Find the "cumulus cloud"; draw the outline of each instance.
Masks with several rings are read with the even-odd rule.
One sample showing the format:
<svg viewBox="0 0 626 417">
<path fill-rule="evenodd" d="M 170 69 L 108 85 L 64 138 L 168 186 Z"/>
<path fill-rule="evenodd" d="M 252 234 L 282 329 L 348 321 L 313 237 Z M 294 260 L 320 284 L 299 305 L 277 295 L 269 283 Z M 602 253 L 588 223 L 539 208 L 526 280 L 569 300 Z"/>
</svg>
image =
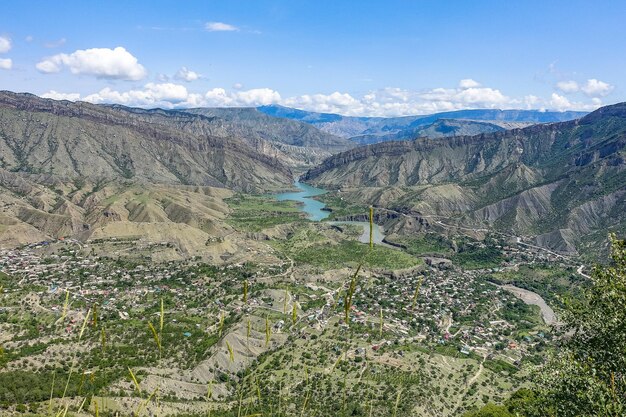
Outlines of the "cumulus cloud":
<svg viewBox="0 0 626 417">
<path fill-rule="evenodd" d="M 527 109 L 537 109 L 544 110 L 544 107 L 542 107 L 542 99 L 534 95 L 527 95 L 521 100 L 522 108 Z"/>
<path fill-rule="evenodd" d="M 556 84 L 556 88 L 560 90 L 562 92 L 567 94 L 572 93 L 578 92 L 580 88 L 577 82 L 573 80 L 570 80 L 566 81 L 561 81 Z"/>
<path fill-rule="evenodd" d="M 198 107 L 250 107 L 278 103 L 282 101 L 279 93 L 269 88 L 262 88 L 229 92 L 222 88 L 215 88 L 208 91 L 204 94 L 190 93 L 184 85 L 169 83 L 147 83 L 140 89 L 133 89 L 121 92 L 108 87 L 102 89 L 98 92 L 81 98 L 80 94 L 66 94 L 50 91 L 41 96 L 55 99 L 82 100 L 96 104 L 113 103 L 141 107 L 181 108 Z"/>
<path fill-rule="evenodd" d="M 552 93 L 550 100 L 546 104 L 548 108 L 552 110 L 563 111 L 568 110 L 587 111 L 591 111 L 595 110 L 603 105 L 601 99 L 597 98 L 592 98 L 590 102 L 572 101 L 565 97 L 556 93 Z"/>
<path fill-rule="evenodd" d="M 185 103 L 190 96 L 185 86 L 171 83 L 148 83 L 141 89 L 137 89 L 121 92 L 114 90 L 109 87 L 104 88 L 97 93 L 86 96 L 83 100 L 96 104 L 107 103 L 116 103 L 130 106 L 149 107 L 156 107 L 173 108 Z"/>
<path fill-rule="evenodd" d="M 303 95 L 285 99 L 281 104 L 286 106 L 313 110 L 317 112 L 332 113 L 340 113 L 348 115 L 356 114 L 363 110 L 363 104 L 356 98 L 347 93 L 334 92 L 330 94 L 321 94 Z"/>
<path fill-rule="evenodd" d="M 225 32 L 234 31 L 239 31 L 239 28 L 233 25 L 221 22 L 207 22 L 205 25 L 205 29 L 210 32 L 216 32 L 227 31 Z"/>
<path fill-rule="evenodd" d="M 455 89 L 439 88 L 433 89 L 417 94 L 422 104 L 426 104 L 438 111 L 455 110 L 465 108 L 499 108 L 506 107 L 511 100 L 500 91 L 489 87 L 470 87 L 466 88 L 459 88 Z"/>
<path fill-rule="evenodd" d="M 613 86 L 605 82 L 595 79 L 589 79 L 585 85 L 581 87 L 581 91 L 585 93 L 588 97 L 602 97 L 607 95 L 611 93 L 614 88 Z"/>
<path fill-rule="evenodd" d="M 371 91 L 360 97 L 355 97 L 347 93 L 335 92 L 327 95 L 323 94 L 305 95 L 287 98 L 280 104 L 321 112 L 332 112 L 355 116 L 362 115 L 391 116 L 421 114 L 470 108 L 494 108 L 507 107 L 512 100 L 498 90 L 486 87 L 471 87 L 479 84 L 466 82 L 463 87 L 455 88 L 438 88 L 421 91 L 414 91 L 398 88 L 387 88 Z"/>
<path fill-rule="evenodd" d="M 60 72 L 62 68 L 51 59 L 47 59 L 42 61 L 41 61 L 36 64 L 36 68 L 41 72 L 46 73 L 53 73 Z"/>
<path fill-rule="evenodd" d="M 140 80 L 146 77 L 147 71 L 132 54 L 122 47 L 116 47 L 115 49 L 103 48 L 95 48 L 83 50 L 78 50 L 70 54 L 58 54 L 44 59 L 36 64 L 36 68 L 43 73 L 58 73 L 64 68 L 68 68 L 72 74 L 91 75 L 101 78 L 111 79 L 134 80 Z"/>
<path fill-rule="evenodd" d="M 613 91 L 614 87 L 608 83 L 595 79 L 588 79 L 583 85 L 573 80 L 561 81 L 556 84 L 556 88 L 563 93 L 568 94 L 580 92 L 591 98 L 596 98 L 603 97 L 609 94 Z"/>
<path fill-rule="evenodd" d="M 179 80 L 182 80 L 187 82 L 191 82 L 199 79 L 202 76 L 198 73 L 193 71 L 188 69 L 189 68 L 182 66 L 177 72 L 174 77 Z"/>
<path fill-rule="evenodd" d="M 54 90 L 51 90 L 46 93 L 42 94 L 41 97 L 46 98 L 48 98 L 56 100 L 63 100 L 76 101 L 80 99 L 80 94 L 78 93 L 64 93 L 58 92 Z"/>
<path fill-rule="evenodd" d="M 3 36 L 0 36 L 0 53 L 5 53 L 11 50 L 12 44 L 11 39 L 7 37 Z"/>
<path fill-rule="evenodd" d="M 262 88 L 230 92 L 228 92 L 222 88 L 215 88 L 208 91 L 204 96 L 206 105 L 217 107 L 227 106 L 240 107 L 266 105 L 281 102 L 281 97 L 278 92 L 268 88 Z"/>
<path fill-rule="evenodd" d="M 519 98 L 511 98 L 497 89 L 482 86 L 471 83 L 460 83 L 458 88 L 439 88 L 417 91 L 391 87 L 368 92 L 362 95 L 355 95 L 337 91 L 327 94 L 306 94 L 283 98 L 279 92 L 269 88 L 259 88 L 243 90 L 243 86 L 237 86 L 230 90 L 218 87 L 209 90 L 203 93 L 190 91 L 183 85 L 170 82 L 147 83 L 143 87 L 120 92 L 109 87 L 81 98 L 85 101 L 96 103 L 119 103 L 127 106 L 173 108 L 206 107 L 248 107 L 272 104 L 277 104 L 311 111 L 335 113 L 353 116 L 398 116 L 424 114 L 465 109 L 493 108 L 504 109 L 522 108 L 526 109 L 575 110 L 591 111 L 601 106 L 603 102 L 597 97 L 584 101 L 573 101 L 561 94 L 554 93 L 547 99 L 532 95 Z M 81 99 L 77 94 L 64 94 L 51 91 L 44 95 L 51 98 L 60 98 L 74 100 Z"/>
<path fill-rule="evenodd" d="M 556 93 L 552 93 L 550 101 L 550 105 L 553 109 L 561 111 L 564 110 L 570 109 L 572 106 L 570 102 L 567 98 Z"/>
<path fill-rule="evenodd" d="M 509 101 L 508 97 L 502 94 L 499 90 L 490 88 L 484 88 L 468 88 L 464 89 L 460 92 L 454 93 L 451 98 L 452 100 L 474 105 L 475 103 L 485 107 L 494 107 L 505 104 Z"/>
<path fill-rule="evenodd" d="M 481 84 L 472 79 L 461 79 L 459 83 L 459 87 L 463 89 L 479 87 L 480 85 Z"/>
<path fill-rule="evenodd" d="M 8 58 L 4 58 L 6 59 L 0 59 L 0 69 L 6 70 L 10 70 L 11 69 L 13 64 L 12 59 Z"/>
</svg>

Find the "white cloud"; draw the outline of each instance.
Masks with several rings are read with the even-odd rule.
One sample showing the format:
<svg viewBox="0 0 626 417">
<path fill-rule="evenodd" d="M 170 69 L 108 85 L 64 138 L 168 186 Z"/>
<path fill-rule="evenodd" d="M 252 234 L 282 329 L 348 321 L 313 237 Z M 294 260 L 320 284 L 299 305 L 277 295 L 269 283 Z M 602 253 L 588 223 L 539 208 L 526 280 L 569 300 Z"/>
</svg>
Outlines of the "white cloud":
<svg viewBox="0 0 626 417">
<path fill-rule="evenodd" d="M 479 87 L 480 85 L 481 84 L 472 79 L 461 79 L 459 83 L 459 87 L 463 89 Z"/>
<path fill-rule="evenodd" d="M 191 82 L 197 80 L 202 76 L 198 73 L 188 69 L 188 68 L 183 66 L 175 75 L 175 79 L 182 80 L 187 82 Z"/>
<path fill-rule="evenodd" d="M 561 81 L 556 84 L 556 88 L 560 90 L 562 92 L 567 94 L 572 93 L 578 92 L 580 88 L 577 82 L 573 80 L 570 80 L 566 81 Z"/>
<path fill-rule="evenodd" d="M 542 105 L 542 99 L 534 95 L 527 95 L 521 100 L 522 108 L 530 110 L 530 109 L 534 109 L 545 110 L 545 109 Z"/>
<path fill-rule="evenodd" d="M 30 43 L 31 42 L 35 39 L 34 38 L 32 35 L 29 35 L 25 37 L 25 41 Z"/>
<path fill-rule="evenodd" d="M 108 103 L 116 103 L 129 106 L 148 107 L 158 107 L 171 108 L 183 105 L 187 101 L 189 94 L 185 86 L 171 83 L 163 83 L 159 84 L 153 83 L 147 83 L 142 90 L 131 90 L 124 92 L 120 92 L 107 87 L 94 94 L 84 97 L 84 101 L 91 102 L 95 104 Z"/>
<path fill-rule="evenodd" d="M 488 108 L 507 109 L 574 110 L 591 111 L 601 106 L 603 102 L 597 97 L 581 101 L 573 101 L 555 92 L 547 99 L 532 95 L 528 95 L 521 98 L 512 98 L 505 95 L 500 90 L 488 87 L 469 87 L 470 83 L 465 83 L 465 88 L 436 88 L 420 91 L 391 87 L 371 91 L 359 96 L 337 91 L 327 94 L 306 94 L 283 98 L 279 92 L 269 88 L 260 88 L 243 90 L 243 86 L 235 86 L 229 91 L 223 88 L 217 87 L 203 93 L 189 91 L 184 85 L 168 82 L 148 83 L 142 87 L 125 91 L 118 91 L 108 87 L 96 93 L 85 96 L 82 100 L 94 103 L 118 103 L 124 105 L 149 108 L 230 107 L 248 107 L 271 104 L 277 104 L 311 111 L 337 113 L 354 116 L 396 116 L 426 114 L 455 110 Z M 81 99 L 77 94 L 66 94 L 50 91 L 44 96 L 75 100 Z"/>
<path fill-rule="evenodd" d="M 613 86 L 605 82 L 595 79 L 589 79 L 585 85 L 581 89 L 587 96 L 592 97 L 602 97 L 607 95 L 611 93 L 614 88 Z"/>
<path fill-rule="evenodd" d="M 239 91 L 234 94 L 238 102 L 244 105 L 251 105 L 255 106 L 262 105 L 266 105 L 278 102 L 282 99 L 278 92 L 268 88 L 260 88 L 258 89 L 254 89 L 242 91 Z"/>
<path fill-rule="evenodd" d="M 256 106 L 277 103 L 281 101 L 281 97 L 279 93 L 269 88 L 261 88 L 242 91 L 228 92 L 222 88 L 215 88 L 208 91 L 204 96 L 205 102 L 207 106 L 222 107 L 220 106 L 239 107 Z"/>
<path fill-rule="evenodd" d="M 572 106 L 570 102 L 567 98 L 556 93 L 552 93 L 550 101 L 550 105 L 552 109 L 558 110 L 561 111 L 571 109 Z"/>
<path fill-rule="evenodd" d="M 145 78 L 147 73 L 144 67 L 138 63 L 138 60 L 123 47 L 118 47 L 114 49 L 104 48 L 95 48 L 83 50 L 78 50 L 70 54 L 59 54 L 46 58 L 35 65 L 40 72 L 47 73 L 55 73 L 59 72 L 64 68 L 68 68 L 72 74 L 78 74 L 91 75 L 101 78 L 131 80 L 139 80 Z"/>
<path fill-rule="evenodd" d="M 476 104 L 483 105 L 486 107 L 493 107 L 507 103 L 510 99 L 502 94 L 499 90 L 490 88 L 484 88 L 468 88 L 452 96 L 457 100 L 469 104 Z"/>
<path fill-rule="evenodd" d="M 6 70 L 10 70 L 11 69 L 13 64 L 12 59 L 8 58 L 4 59 L 0 59 L 0 69 Z"/>
<path fill-rule="evenodd" d="M 185 86 L 177 84 L 170 83 L 158 84 L 153 83 L 149 83 L 145 85 L 145 90 L 155 99 L 160 101 L 181 102 L 185 101 L 188 96 L 188 92 Z"/>
<path fill-rule="evenodd" d="M 76 101 L 80 99 L 80 94 L 78 93 L 61 93 L 54 90 L 51 90 L 46 93 L 42 94 L 41 97 L 46 98 L 48 98 L 56 100 L 63 100 Z"/>
<path fill-rule="evenodd" d="M 59 72 L 61 71 L 61 67 L 50 59 L 46 59 L 46 60 L 41 61 L 36 64 L 36 68 L 41 72 L 46 73 L 54 73 Z"/>
<path fill-rule="evenodd" d="M 169 83 L 146 83 L 142 89 L 134 89 L 122 92 L 114 90 L 108 86 L 96 93 L 85 96 L 82 100 L 96 104 L 109 103 L 115 103 L 129 106 L 144 107 L 179 108 L 202 107 L 247 107 L 263 105 L 281 102 L 280 94 L 273 90 L 266 88 L 253 89 L 242 91 L 227 92 L 224 88 L 215 88 L 203 94 L 195 93 L 190 93 L 184 85 Z M 51 91 L 41 96 L 56 99 L 80 100 L 81 96 L 75 93 L 67 94 Z"/>
<path fill-rule="evenodd" d="M 589 103 L 571 101 L 567 98 L 556 93 L 552 93 L 551 97 L 547 104 L 551 110 L 563 111 L 567 110 L 584 111 L 592 111 L 602 106 L 602 101 L 598 98 L 593 98 Z"/>
<path fill-rule="evenodd" d="M 573 80 L 561 81 L 556 84 L 556 88 L 565 94 L 569 94 L 578 92 L 582 92 L 590 98 L 594 98 L 603 97 L 613 92 L 614 86 L 602 81 L 595 79 L 588 79 L 586 83 L 582 85 Z"/>
<path fill-rule="evenodd" d="M 322 112 L 330 112 L 356 116 L 377 116 L 390 117 L 407 115 L 430 114 L 440 112 L 468 109 L 521 109 L 556 110 L 560 111 L 569 110 L 591 111 L 596 109 L 602 105 L 601 101 L 596 99 L 590 101 L 571 101 L 565 97 L 555 93 L 547 99 L 532 95 L 527 95 L 521 98 L 513 98 L 503 94 L 500 90 L 488 87 L 470 87 L 471 83 L 459 83 L 459 88 L 437 88 L 421 91 L 414 91 L 397 88 L 387 88 L 371 91 L 359 97 L 337 92 L 328 95 L 320 94 L 291 97 L 282 100 L 280 104 L 307 110 Z"/>
<path fill-rule="evenodd" d="M 384 116 L 394 116 L 424 114 L 470 108 L 511 108 L 514 101 L 496 89 L 485 87 L 469 87 L 478 83 L 463 82 L 459 84 L 465 87 L 453 88 L 437 88 L 421 91 L 414 91 L 398 88 L 387 88 L 371 91 L 360 97 L 353 96 L 347 93 L 335 92 L 327 95 L 323 94 L 305 95 L 287 98 L 280 103 L 284 105 L 321 112 L 331 112 L 357 116 L 365 115 Z"/>
<path fill-rule="evenodd" d="M 0 36 L 0 53 L 4 53 L 9 52 L 12 46 L 11 39 L 7 37 L 3 36 Z"/>
<path fill-rule="evenodd" d="M 241 83 L 237 83 L 233 84 L 233 89 L 237 90 L 241 90 L 243 88 L 243 84 Z"/>
<path fill-rule="evenodd" d="M 229 31 L 239 31 L 239 28 L 230 24 L 225 23 L 221 22 L 207 22 L 205 25 L 205 29 L 210 32 Z"/>
<path fill-rule="evenodd" d="M 469 87 L 465 88 L 450 89 L 446 88 L 437 88 L 418 93 L 412 101 L 418 106 L 416 110 L 423 109 L 420 113 L 438 111 L 449 111 L 470 108 L 501 108 L 508 107 L 511 99 L 503 94 L 499 90 L 487 87 Z"/>
<path fill-rule="evenodd" d="M 281 104 L 286 106 L 307 109 L 318 112 L 335 113 L 340 113 L 348 115 L 359 113 L 362 109 L 362 103 L 357 99 L 347 93 L 334 92 L 328 95 L 322 94 L 303 95 L 285 99 Z"/>
</svg>

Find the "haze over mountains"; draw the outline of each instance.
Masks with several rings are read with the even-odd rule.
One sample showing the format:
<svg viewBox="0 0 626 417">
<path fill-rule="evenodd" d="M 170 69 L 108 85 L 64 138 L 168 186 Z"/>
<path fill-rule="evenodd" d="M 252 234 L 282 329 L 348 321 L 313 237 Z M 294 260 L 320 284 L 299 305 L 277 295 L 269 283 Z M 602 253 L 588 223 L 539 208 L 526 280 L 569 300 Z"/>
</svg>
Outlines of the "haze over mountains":
<svg viewBox="0 0 626 417">
<path fill-rule="evenodd" d="M 387 118 L 375 117 L 355 117 L 326 113 L 319 113 L 289 108 L 277 105 L 257 107 L 259 111 L 273 116 L 306 122 L 326 132 L 343 137 L 348 138 L 357 143 L 374 143 L 382 141 L 411 139 L 421 136 L 447 136 L 483 133 L 519 127 L 530 124 L 555 122 L 571 120 L 585 116 L 586 112 L 567 111 L 561 112 L 530 110 L 497 110 L 493 109 L 463 110 L 424 115 Z"/>
<path fill-rule="evenodd" d="M 394 133 L 389 133 L 367 134 L 351 137 L 350 141 L 357 144 L 370 144 L 382 142 L 401 140 L 411 140 L 420 137 L 438 138 L 456 136 L 470 136 L 484 133 L 488 133 L 529 126 L 536 123 L 530 122 L 488 121 L 484 121 L 460 119 L 439 119 L 434 122 L 416 127 L 403 128 Z"/>
</svg>

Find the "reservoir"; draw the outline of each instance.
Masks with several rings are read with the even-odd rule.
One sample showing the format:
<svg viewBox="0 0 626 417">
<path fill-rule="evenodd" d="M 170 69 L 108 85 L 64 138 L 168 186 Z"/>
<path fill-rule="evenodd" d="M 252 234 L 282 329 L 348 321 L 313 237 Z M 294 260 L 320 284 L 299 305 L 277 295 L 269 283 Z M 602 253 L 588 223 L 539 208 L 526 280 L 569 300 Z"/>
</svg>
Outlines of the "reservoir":
<svg viewBox="0 0 626 417">
<path fill-rule="evenodd" d="M 307 214 L 310 220 L 315 221 L 320 221 L 326 218 L 330 215 L 330 211 L 323 210 L 325 204 L 310 197 L 321 195 L 326 193 L 326 190 L 314 187 L 297 181 L 293 185 L 300 190 L 299 191 L 293 192 L 288 192 L 275 195 L 276 199 L 279 201 L 290 200 L 299 202 L 303 204 L 302 211 Z"/>
<path fill-rule="evenodd" d="M 294 185 L 299 191 L 276 194 L 275 198 L 280 201 L 288 200 L 302 203 L 301 210 L 308 215 L 308 218 L 313 221 L 321 221 L 325 219 L 330 215 L 330 211 L 324 210 L 325 204 L 312 198 L 319 195 L 325 194 L 327 191 L 323 189 L 314 187 L 296 180 Z M 364 243 L 369 243 L 369 223 L 356 221 L 331 221 L 327 224 L 337 225 L 344 224 L 362 226 L 363 232 L 358 241 Z M 381 226 L 373 224 L 373 243 L 388 246 L 383 241 L 385 236 Z"/>
</svg>

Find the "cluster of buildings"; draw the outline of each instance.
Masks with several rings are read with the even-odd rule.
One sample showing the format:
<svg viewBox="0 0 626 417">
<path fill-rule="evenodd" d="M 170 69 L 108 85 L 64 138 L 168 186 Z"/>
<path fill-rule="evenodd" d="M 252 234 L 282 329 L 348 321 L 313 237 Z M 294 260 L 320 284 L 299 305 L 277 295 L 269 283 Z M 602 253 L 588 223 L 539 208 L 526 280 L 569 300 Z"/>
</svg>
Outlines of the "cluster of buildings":
<svg viewBox="0 0 626 417">
<path fill-rule="evenodd" d="M 402 344 L 417 341 L 435 346 L 451 346 L 461 355 L 475 354 L 489 359 L 498 358 L 517 365 L 524 357 L 536 353 L 537 345 L 541 345 L 559 331 L 539 320 L 530 322 L 516 314 L 507 314 L 511 309 L 518 310 L 522 301 L 512 293 L 489 281 L 488 276 L 493 273 L 515 270 L 522 264 L 531 265 L 547 263 L 565 268 L 572 266 L 567 258 L 552 252 L 529 246 L 503 244 L 497 247 L 504 259 L 501 265 L 493 268 L 469 270 L 453 267 L 447 263 L 426 268 L 421 272 L 389 275 L 375 274 L 373 278 L 363 278 L 357 287 L 351 307 L 350 322 L 364 326 L 367 330 L 363 336 L 374 341 L 371 347 L 375 351 L 386 344 L 396 342 Z M 319 329 L 328 324 L 329 318 L 338 311 L 332 308 L 335 303 L 342 307 L 344 299 L 336 297 L 339 290 L 326 294 L 327 303 L 314 313 L 309 313 L 307 319 Z M 380 333 L 381 311 L 383 319 L 383 341 L 378 337 Z M 348 283 L 343 287 L 344 295 Z"/>
<path fill-rule="evenodd" d="M 466 270 L 439 263 L 406 274 L 392 275 L 374 273 L 358 282 L 350 310 L 349 320 L 367 330 L 364 336 L 373 341 L 372 350 L 393 342 L 408 343 L 418 341 L 435 346 L 452 346 L 462 355 L 478 354 L 483 357 L 498 356 L 515 364 L 532 351 L 537 344 L 550 337 L 551 328 L 535 323 L 520 323 L 505 312 L 520 302 L 513 294 L 489 282 L 485 277 L 490 273 L 514 269 L 520 265 L 541 262 L 567 262 L 564 257 L 529 246 L 501 244 L 498 248 L 504 255 L 502 265 L 486 270 Z M 276 300 L 265 302 L 259 298 L 251 298 L 246 305 L 231 302 L 240 297 L 242 279 L 268 284 L 264 279 L 270 278 L 287 279 L 289 271 L 286 264 L 275 268 L 262 266 L 252 270 L 248 265 L 231 265 L 224 267 L 202 267 L 186 262 L 174 262 L 145 265 L 131 261 L 95 256 L 89 246 L 73 240 L 61 240 L 53 242 L 43 242 L 18 249 L 0 250 L 0 270 L 19 280 L 13 291 L 27 284 L 39 299 L 29 307 L 43 309 L 60 316 L 66 290 L 74 306 L 97 306 L 101 314 L 127 320 L 164 295 L 174 299 L 174 309 L 186 314 L 205 314 L 208 308 L 216 313 L 230 309 L 239 312 L 259 308 L 282 311 Z M 322 330 L 342 312 L 346 285 L 338 288 L 331 289 L 318 285 L 309 297 L 316 307 L 304 312 L 302 317 L 312 329 Z M 69 322 L 66 332 L 71 335 L 78 325 L 75 320 Z M 381 311 L 384 337 L 380 338 Z"/>
</svg>

